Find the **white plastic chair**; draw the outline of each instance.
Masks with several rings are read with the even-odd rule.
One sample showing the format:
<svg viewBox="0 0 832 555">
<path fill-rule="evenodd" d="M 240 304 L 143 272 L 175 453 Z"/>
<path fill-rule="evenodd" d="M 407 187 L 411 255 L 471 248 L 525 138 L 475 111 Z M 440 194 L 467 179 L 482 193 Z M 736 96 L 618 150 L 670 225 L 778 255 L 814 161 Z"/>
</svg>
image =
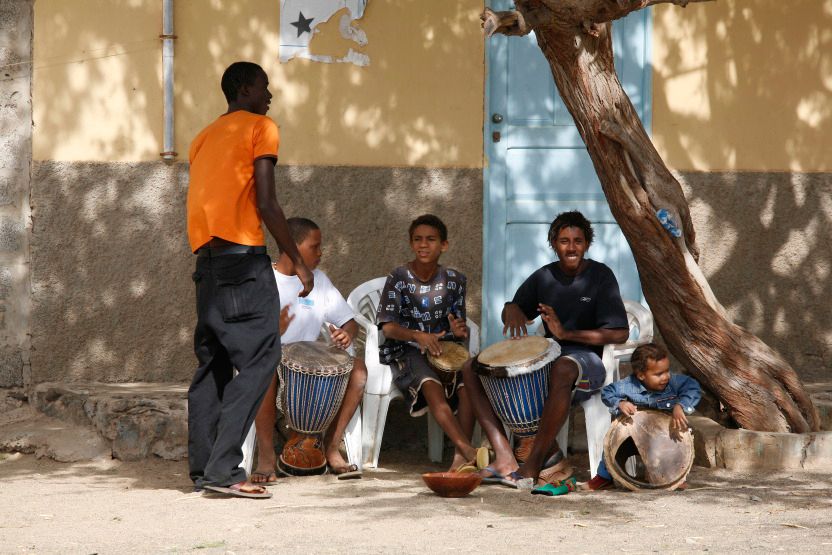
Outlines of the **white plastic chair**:
<svg viewBox="0 0 832 555">
<path fill-rule="evenodd" d="M 389 404 L 392 399 L 404 397 L 392 381 L 392 372 L 390 366 L 380 362 L 378 348 L 384 335 L 377 329 L 377 307 L 387 277 L 379 277 L 359 285 L 348 296 L 347 301 L 357 315 L 356 320 L 366 331 L 365 352 L 365 359 L 368 375 L 363 401 L 363 415 L 361 436 L 363 460 L 365 465 L 373 467 L 377 466 Z M 429 459 L 434 462 L 441 462 L 444 442 L 444 433 L 432 415 L 428 412 L 428 443 Z M 469 330 L 468 351 L 473 356 L 478 354 L 480 342 L 478 325 L 467 319 Z"/>
<path fill-rule="evenodd" d="M 627 299 L 622 299 L 626 309 L 631 338 L 624 344 L 604 346 L 602 359 L 606 370 L 605 386 L 620 379 L 619 372 L 620 361 L 631 355 L 637 346 L 652 341 L 653 337 L 653 321 L 651 312 L 638 303 Z M 611 414 L 608 408 L 602 403 L 600 392 L 581 403 L 585 415 L 587 442 L 589 454 L 591 478 L 595 475 L 603 453 L 604 438 L 611 425 Z M 567 418 L 557 436 L 558 444 L 565 453 L 568 441 L 569 418 L 567 414 Z M 637 329 L 637 334 L 632 338 Z"/>
<path fill-rule="evenodd" d="M 360 470 L 364 468 L 361 453 L 362 409 L 359 405 L 345 429 L 343 441 L 344 440 L 348 463 L 357 465 Z M 253 468 L 254 460 L 253 455 L 256 443 L 256 430 L 253 423 L 242 446 L 243 455 L 243 459 L 239 466 L 244 469 L 249 476 Z M 321 335 L 327 342 L 331 342 L 331 335 L 328 327 L 329 323 L 325 322 L 322 326 Z"/>
</svg>

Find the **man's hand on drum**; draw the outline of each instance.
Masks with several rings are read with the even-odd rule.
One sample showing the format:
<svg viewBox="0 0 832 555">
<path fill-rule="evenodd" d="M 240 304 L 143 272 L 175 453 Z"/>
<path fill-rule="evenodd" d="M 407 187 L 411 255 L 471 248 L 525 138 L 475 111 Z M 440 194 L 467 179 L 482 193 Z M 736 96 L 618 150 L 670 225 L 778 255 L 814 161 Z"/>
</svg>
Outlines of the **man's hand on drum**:
<svg viewBox="0 0 832 555">
<path fill-rule="evenodd" d="M 636 414 L 638 408 L 634 404 L 626 400 L 622 400 L 618 405 L 618 409 L 624 414 L 631 417 Z"/>
<path fill-rule="evenodd" d="M 421 353 L 423 354 L 427 351 L 434 356 L 438 356 L 442 354 L 439 338 L 443 337 L 447 332 L 434 333 L 430 333 L 419 331 L 414 331 L 412 338 L 413 341 L 417 342 L 420 346 Z"/>
<path fill-rule="evenodd" d="M 673 421 L 671 425 L 671 429 L 685 430 L 688 426 L 688 421 L 685 414 L 682 405 L 676 404 L 673 409 L 672 414 Z"/>
<path fill-rule="evenodd" d="M 559 319 L 555 313 L 554 309 L 550 306 L 540 303 L 537 311 L 541 313 L 541 317 L 549 330 L 556 339 L 564 339 L 565 331 Z"/>
<path fill-rule="evenodd" d="M 329 323 L 329 329 L 331 333 L 331 339 L 334 345 L 343 350 L 347 349 L 351 343 L 352 340 L 349 334 L 345 330 L 341 328 L 337 328 L 333 325 Z"/>
<path fill-rule="evenodd" d="M 448 316 L 450 324 L 451 332 L 456 338 L 461 338 L 463 339 L 468 337 L 468 328 L 466 323 L 464 319 L 460 318 L 456 318 L 453 314 L 449 314 Z"/>
<path fill-rule="evenodd" d="M 279 320 L 279 327 L 281 336 L 285 333 L 293 319 L 296 318 L 294 314 L 290 315 L 289 310 L 290 306 L 288 305 L 281 309 Z"/>
<path fill-rule="evenodd" d="M 528 335 L 526 325 L 532 324 L 533 320 L 528 320 L 523 312 L 517 304 L 509 303 L 504 306 L 503 313 L 503 318 L 504 324 L 503 335 L 513 339 Z"/>
</svg>

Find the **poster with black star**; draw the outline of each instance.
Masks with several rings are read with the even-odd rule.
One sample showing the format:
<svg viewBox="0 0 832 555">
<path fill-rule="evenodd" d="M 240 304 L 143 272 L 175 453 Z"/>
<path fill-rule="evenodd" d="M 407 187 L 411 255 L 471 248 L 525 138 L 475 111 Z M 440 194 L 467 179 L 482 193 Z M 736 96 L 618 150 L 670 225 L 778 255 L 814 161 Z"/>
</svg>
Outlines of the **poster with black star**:
<svg viewBox="0 0 832 555">
<path fill-rule="evenodd" d="M 280 11 L 280 35 L 279 56 L 280 62 L 286 63 L 293 58 L 304 58 L 323 63 L 351 63 L 361 66 L 369 66 L 369 57 L 360 50 L 367 42 L 366 33 L 358 26 L 358 20 L 364 15 L 364 11 L 369 0 L 281 0 Z M 356 47 L 350 49 L 347 55 L 340 58 L 323 54 L 310 54 L 309 45 L 315 35 L 317 26 L 330 20 L 335 14 L 344 9 L 349 10 L 340 16 L 338 23 L 338 30 L 344 38 L 356 43 Z"/>
</svg>

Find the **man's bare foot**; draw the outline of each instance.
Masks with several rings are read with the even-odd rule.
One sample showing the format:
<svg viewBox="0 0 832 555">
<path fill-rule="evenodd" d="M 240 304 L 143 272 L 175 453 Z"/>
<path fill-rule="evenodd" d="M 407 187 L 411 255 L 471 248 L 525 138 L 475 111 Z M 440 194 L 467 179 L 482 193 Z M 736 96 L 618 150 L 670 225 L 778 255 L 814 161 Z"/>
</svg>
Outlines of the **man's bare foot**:
<svg viewBox="0 0 832 555">
<path fill-rule="evenodd" d="M 348 467 L 349 463 L 344 459 L 338 449 L 328 450 L 325 454 L 327 462 L 331 467 L 337 469 L 337 468 Z"/>
<path fill-rule="evenodd" d="M 276 482 L 277 476 L 275 472 L 277 457 L 273 450 L 270 450 L 270 453 L 264 453 L 262 452 L 258 454 L 257 465 L 250 478 L 251 483 L 259 484 L 272 482 Z M 271 478 L 273 474 L 275 478 Z"/>
<path fill-rule="evenodd" d="M 258 471 L 253 471 L 249 479 L 250 482 L 254 484 L 273 485 L 278 483 L 277 474 L 273 468 L 272 470 Z"/>
</svg>

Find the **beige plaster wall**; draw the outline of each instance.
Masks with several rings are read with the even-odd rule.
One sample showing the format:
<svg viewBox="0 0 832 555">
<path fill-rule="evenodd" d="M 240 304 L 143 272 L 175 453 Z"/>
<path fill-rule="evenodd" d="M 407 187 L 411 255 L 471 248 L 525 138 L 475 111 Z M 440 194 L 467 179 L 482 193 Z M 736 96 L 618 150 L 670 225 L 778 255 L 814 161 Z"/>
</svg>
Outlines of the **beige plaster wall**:
<svg viewBox="0 0 832 555">
<path fill-rule="evenodd" d="M 832 85 L 832 0 L 720 0 L 716 2 L 689 5 L 686 9 L 665 5 L 654 7 L 653 139 L 659 152 L 671 168 L 682 170 L 832 171 Z"/>
<path fill-rule="evenodd" d="M 227 64 L 242 58 L 260 63 L 269 75 L 275 97 L 269 115 L 280 124 L 282 164 L 327 165 L 482 167 L 484 39 L 478 22 L 483 0 L 371 0 L 358 26 L 367 33 L 368 45 L 357 49 L 370 57 L 370 67 L 319 63 L 300 59 L 278 64 L 279 4 L 277 0 L 180 0 L 175 3 L 176 150 L 185 161 L 192 136 L 226 109 L 218 81 Z M 34 88 L 35 122 L 34 155 L 36 160 L 111 161 L 156 161 L 162 148 L 161 31 L 161 0 L 37 0 L 35 7 L 35 71 Z M 336 13 L 311 42 L 312 52 L 336 54 L 347 45 L 357 46 L 339 36 Z"/>
<path fill-rule="evenodd" d="M 186 236 L 185 207 L 189 165 L 152 162 L 111 163 L 35 162 L 32 197 L 34 224 L 32 234 L 32 382 L 86 380 L 109 382 L 189 380 L 195 367 L 192 338 L 195 319 L 192 275 L 194 258 L 190 255 Z M 482 170 L 474 169 L 278 166 L 276 181 L 279 198 L 287 214 L 310 217 L 322 226 L 325 253 L 321 267 L 345 296 L 359 283 L 383 275 L 412 257 L 407 244 L 407 226 L 414 217 L 431 211 L 448 222 L 451 246 L 442 262 L 464 272 L 472 285 L 468 300 L 469 316 L 479 321 L 482 241 Z M 278 249 L 269 244 L 274 257 Z"/>
</svg>

